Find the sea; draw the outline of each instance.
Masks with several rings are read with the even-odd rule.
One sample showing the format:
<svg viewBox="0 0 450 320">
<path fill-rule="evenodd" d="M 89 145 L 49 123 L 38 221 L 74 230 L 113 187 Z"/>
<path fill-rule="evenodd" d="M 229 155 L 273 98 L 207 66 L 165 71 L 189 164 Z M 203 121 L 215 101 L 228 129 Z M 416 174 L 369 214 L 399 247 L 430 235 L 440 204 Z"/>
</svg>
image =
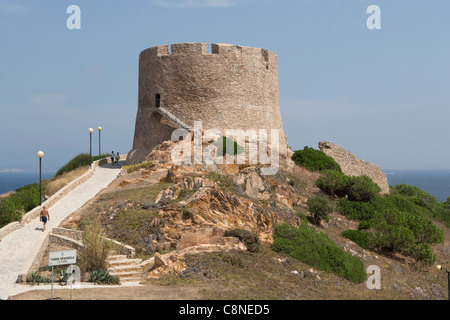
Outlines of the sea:
<svg viewBox="0 0 450 320">
<path fill-rule="evenodd" d="M 389 185 L 406 184 L 415 186 L 435 197 L 438 202 L 446 201 L 449 196 L 450 198 L 450 170 L 383 170 L 388 180 Z"/>
<path fill-rule="evenodd" d="M 39 183 L 39 172 L 0 172 L 0 194 L 6 193 L 10 191 L 14 191 L 19 188 L 29 184 Z M 42 179 L 49 179 L 55 176 L 55 172 L 42 172 Z"/>
</svg>

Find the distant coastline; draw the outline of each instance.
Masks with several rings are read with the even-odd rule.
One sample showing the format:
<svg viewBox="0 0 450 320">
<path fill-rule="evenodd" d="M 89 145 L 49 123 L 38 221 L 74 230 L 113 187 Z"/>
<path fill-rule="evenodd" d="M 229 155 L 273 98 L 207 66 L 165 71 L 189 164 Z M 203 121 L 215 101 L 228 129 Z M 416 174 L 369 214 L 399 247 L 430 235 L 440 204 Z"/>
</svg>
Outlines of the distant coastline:
<svg viewBox="0 0 450 320">
<path fill-rule="evenodd" d="M 13 191 L 26 185 L 39 182 L 39 172 L 26 172 L 18 170 L 19 171 L 11 170 L 6 171 L 0 171 L 0 194 L 4 194 Z M 54 176 L 56 172 L 42 172 L 42 179 L 49 179 Z"/>
</svg>

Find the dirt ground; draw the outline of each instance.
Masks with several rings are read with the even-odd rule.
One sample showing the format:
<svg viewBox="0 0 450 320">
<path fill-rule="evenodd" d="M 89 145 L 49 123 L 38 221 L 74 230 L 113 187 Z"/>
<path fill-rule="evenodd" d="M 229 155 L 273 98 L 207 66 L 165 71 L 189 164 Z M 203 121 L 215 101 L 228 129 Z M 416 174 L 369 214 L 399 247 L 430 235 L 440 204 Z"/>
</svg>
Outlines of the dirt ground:
<svg viewBox="0 0 450 320">
<path fill-rule="evenodd" d="M 85 289 L 72 290 L 72 300 L 203 300 L 204 298 L 200 292 L 204 289 L 200 287 L 169 286 L 145 285 L 146 286 L 136 287 Z M 11 296 L 8 300 L 49 300 L 51 296 L 51 290 L 33 290 L 15 296 Z M 54 289 L 53 294 L 53 298 L 56 300 L 70 300 L 70 289 Z"/>
</svg>

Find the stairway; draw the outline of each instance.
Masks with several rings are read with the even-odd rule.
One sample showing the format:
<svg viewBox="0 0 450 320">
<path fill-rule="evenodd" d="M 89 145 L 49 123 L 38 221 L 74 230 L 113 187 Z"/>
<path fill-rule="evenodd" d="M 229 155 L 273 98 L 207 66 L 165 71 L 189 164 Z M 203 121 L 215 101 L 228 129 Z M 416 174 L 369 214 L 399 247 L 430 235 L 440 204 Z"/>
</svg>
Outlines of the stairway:
<svg viewBox="0 0 450 320">
<path fill-rule="evenodd" d="M 193 131 L 194 130 L 181 120 L 166 109 L 159 107 L 158 108 L 154 107 L 155 108 L 149 108 L 148 110 L 152 112 L 157 112 L 170 121 L 179 127 L 183 128 L 189 131 Z"/>
<path fill-rule="evenodd" d="M 128 282 L 138 282 L 142 280 L 143 267 L 139 265 L 142 261 L 142 259 L 130 259 L 125 255 L 110 255 L 107 259 L 110 267 L 108 269 L 110 275 L 119 277 L 121 283 Z"/>
</svg>

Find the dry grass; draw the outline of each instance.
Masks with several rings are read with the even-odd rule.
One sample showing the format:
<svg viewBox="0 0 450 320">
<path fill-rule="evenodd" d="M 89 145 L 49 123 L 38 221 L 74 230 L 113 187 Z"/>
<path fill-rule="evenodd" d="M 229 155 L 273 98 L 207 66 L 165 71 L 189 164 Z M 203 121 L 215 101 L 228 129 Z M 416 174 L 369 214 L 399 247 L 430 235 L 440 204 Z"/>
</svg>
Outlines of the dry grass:
<svg viewBox="0 0 450 320">
<path fill-rule="evenodd" d="M 87 172 L 89 167 L 85 166 L 63 174 L 61 176 L 55 177 L 49 180 L 49 181 L 45 187 L 45 196 L 50 197 L 70 183 Z"/>
</svg>

